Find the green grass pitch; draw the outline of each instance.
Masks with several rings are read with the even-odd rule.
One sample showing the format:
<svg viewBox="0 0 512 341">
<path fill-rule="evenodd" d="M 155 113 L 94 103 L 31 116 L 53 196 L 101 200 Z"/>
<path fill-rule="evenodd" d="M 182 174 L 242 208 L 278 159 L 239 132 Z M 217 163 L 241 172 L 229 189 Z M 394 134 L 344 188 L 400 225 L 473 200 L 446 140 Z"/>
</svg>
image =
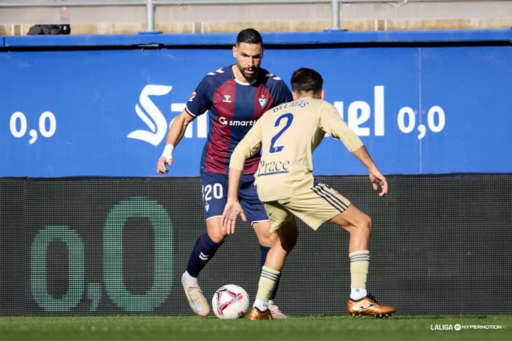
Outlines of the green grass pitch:
<svg viewBox="0 0 512 341">
<path fill-rule="evenodd" d="M 92 316 L 76 317 L 0 317 L 0 340 L 358 340 L 512 340 L 512 316 L 395 316 L 389 319 L 355 318 L 348 316 L 315 316 L 290 318 L 285 320 L 261 321 L 251 321 L 246 319 L 232 320 L 220 320 L 213 317 L 204 318 L 196 317 L 154 316 Z M 460 325 L 460 331 L 455 330 L 456 325 Z"/>
</svg>

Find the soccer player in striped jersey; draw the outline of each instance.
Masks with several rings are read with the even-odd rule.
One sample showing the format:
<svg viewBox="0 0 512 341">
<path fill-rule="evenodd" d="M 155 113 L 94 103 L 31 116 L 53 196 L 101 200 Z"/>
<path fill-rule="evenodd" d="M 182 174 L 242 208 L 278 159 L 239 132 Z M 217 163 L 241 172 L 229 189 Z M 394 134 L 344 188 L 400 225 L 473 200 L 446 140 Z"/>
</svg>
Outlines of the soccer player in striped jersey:
<svg viewBox="0 0 512 341">
<path fill-rule="evenodd" d="M 239 33 L 233 51 L 236 63 L 209 73 L 202 80 L 188 101 L 185 109 L 173 122 L 168 133 L 165 149 L 157 164 L 157 172 L 163 174 L 168 172 L 166 167 L 173 164 L 172 152 L 183 136 L 188 124 L 208 110 L 209 128 L 208 135 L 201 158 L 200 169 L 204 211 L 207 229 L 197 240 L 191 254 L 187 268 L 182 277 L 182 282 L 190 307 L 199 316 L 209 316 L 210 308 L 197 282 L 198 274 L 213 257 L 227 236 L 220 223 L 223 210 L 226 202 L 229 166 L 231 155 L 237 145 L 262 115 L 269 109 L 292 100 L 291 92 L 281 78 L 260 67 L 264 52 L 262 36 L 255 29 L 245 29 Z M 269 232 L 270 222 L 263 206 L 259 200 L 254 185 L 254 176 L 260 160 L 259 151 L 255 151 L 244 161 L 241 190 L 239 194 L 248 219 L 255 231 L 260 244 L 260 267 L 264 266 L 269 249 L 277 240 L 277 236 Z M 269 308 L 274 318 L 287 318 L 273 302 L 272 295 Z"/>
<path fill-rule="evenodd" d="M 341 139 L 349 151 L 367 167 L 373 188 L 378 191 L 381 185 L 380 197 L 385 196 L 388 190 L 387 181 L 374 163 L 359 137 L 347 126 L 333 106 L 324 100 L 323 80 L 320 74 L 312 69 L 303 68 L 294 72 L 291 81 L 294 101 L 277 106 L 265 114 L 239 144 L 232 155 L 230 165 L 228 199 L 221 222 L 228 234 L 234 233 L 236 219 L 239 213 L 245 221 L 244 209 L 238 202 L 238 189 L 245 160 L 261 147 L 262 155 L 255 181 L 259 198 L 263 202 L 270 219 L 272 232 L 277 232 L 279 239 L 271 248 L 261 274 L 256 300 L 248 318 L 252 320 L 272 319 L 267 308 L 268 300 L 273 291 L 288 254 L 295 244 L 297 225 L 287 224 L 295 215 L 315 230 L 324 222 L 329 221 L 347 230 L 350 234 L 349 251 L 351 278 L 351 293 L 348 302 L 348 312 L 354 316 L 365 316 L 386 317 L 394 314 L 396 310 L 392 307 L 380 305 L 366 290 L 366 282 L 370 261 L 369 246 L 372 222 L 370 217 L 361 211 L 347 199 L 330 187 L 315 180 L 313 176 L 312 152 L 320 144 L 326 133 L 337 139 Z"/>
</svg>

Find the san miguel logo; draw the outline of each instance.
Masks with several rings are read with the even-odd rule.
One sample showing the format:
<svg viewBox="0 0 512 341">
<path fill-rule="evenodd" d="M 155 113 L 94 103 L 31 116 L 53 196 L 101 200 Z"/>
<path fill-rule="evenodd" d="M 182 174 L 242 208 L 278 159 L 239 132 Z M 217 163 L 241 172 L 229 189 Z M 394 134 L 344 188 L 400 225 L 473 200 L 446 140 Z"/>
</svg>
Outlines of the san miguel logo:
<svg viewBox="0 0 512 341">
<path fill-rule="evenodd" d="M 157 146 L 164 138 L 167 131 L 167 122 L 163 114 L 150 98 L 150 96 L 163 96 L 168 94 L 172 90 L 172 86 L 156 85 L 146 85 L 142 91 L 139 98 L 140 105 L 136 103 L 135 108 L 136 113 L 142 121 L 146 124 L 150 131 L 144 130 L 138 130 L 134 131 L 128 135 L 128 138 L 141 140 Z"/>
</svg>

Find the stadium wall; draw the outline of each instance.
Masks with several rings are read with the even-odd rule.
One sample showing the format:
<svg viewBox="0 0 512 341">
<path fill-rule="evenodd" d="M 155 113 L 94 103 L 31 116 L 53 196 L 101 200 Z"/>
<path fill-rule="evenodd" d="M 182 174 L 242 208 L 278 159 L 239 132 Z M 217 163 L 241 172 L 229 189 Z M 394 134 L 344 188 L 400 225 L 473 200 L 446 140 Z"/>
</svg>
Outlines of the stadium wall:
<svg viewBox="0 0 512 341">
<path fill-rule="evenodd" d="M 195 239 L 204 229 L 198 174 L 199 160 L 208 128 L 205 114 L 195 121 L 175 153 L 175 161 L 169 177 L 151 178 L 163 147 L 167 126 L 182 109 L 198 82 L 208 73 L 233 62 L 231 49 L 235 34 L 144 34 L 115 36 L 70 36 L 0 37 L 0 134 L 3 150 L 0 161 L 0 201 L 0 315 L 190 314 L 179 281 Z M 477 31 L 264 33 L 267 48 L 263 66 L 287 81 L 298 67 L 313 67 L 324 75 L 327 100 L 336 105 L 344 119 L 360 136 L 385 174 L 410 174 L 389 177 L 391 192 L 384 200 L 375 196 L 368 183 L 365 171 L 338 142 L 328 137 L 314 154 L 315 174 L 336 175 L 322 178 L 374 218 L 370 287 L 381 301 L 397 306 L 400 314 L 512 314 L 511 283 L 512 169 L 510 134 L 512 103 L 509 86 L 512 75 L 512 30 Z M 344 314 L 349 285 L 348 234 L 326 223 L 316 234 L 300 224 L 301 237 L 283 275 L 278 303 L 290 315 Z M 232 282 L 242 285 L 254 298 L 258 278 L 259 248 L 250 227 L 242 224 L 203 273 L 201 285 L 208 297 L 220 286 Z M 490 173 L 481 175 L 425 175 L 437 173 Z"/>
<path fill-rule="evenodd" d="M 195 177 L 169 178 L 78 178 L 44 179 L 0 178 L 0 315 L 129 315 L 134 314 L 191 315 L 180 282 L 192 246 L 204 227 L 199 179 Z M 399 314 L 464 315 L 512 314 L 512 246 L 512 175 L 461 175 L 436 176 L 389 176 L 390 193 L 384 199 L 376 196 L 366 176 L 319 177 L 320 181 L 330 184 L 373 218 L 369 289 L 382 302 L 397 307 Z M 283 271 L 277 303 L 289 315 L 345 314 L 349 287 L 348 233 L 327 222 L 316 233 L 300 222 L 300 238 Z M 211 298 L 215 290 L 224 284 L 235 283 L 244 287 L 253 300 L 256 292 L 259 274 L 259 247 L 251 227 L 242 222 L 201 275 L 201 285 L 207 298 Z"/>
<path fill-rule="evenodd" d="M 168 125 L 183 108 L 199 82 L 205 75 L 233 62 L 231 50 L 236 34 L 140 34 L 105 36 L 48 36 L 0 37 L 0 134 L 3 150 L 0 156 L 0 176 L 56 177 L 71 176 L 110 176 L 143 177 L 155 175 L 155 164 L 162 151 Z M 512 173 L 512 159 L 502 156 L 512 154 L 509 129 L 512 124 L 510 86 L 512 75 L 512 30 L 471 30 L 467 31 L 358 32 L 331 31 L 307 33 L 267 33 L 263 35 L 267 46 L 263 66 L 289 83 L 290 76 L 298 67 L 311 67 L 321 72 L 325 79 L 326 99 L 337 107 L 343 117 L 362 139 L 384 172 L 388 174 L 477 173 Z M 172 176 L 198 176 L 199 162 L 208 127 L 206 115 L 201 115 L 191 126 L 176 152 Z M 327 137 L 314 154 L 315 173 L 328 175 L 365 174 L 365 169 L 336 141 Z"/>
</svg>

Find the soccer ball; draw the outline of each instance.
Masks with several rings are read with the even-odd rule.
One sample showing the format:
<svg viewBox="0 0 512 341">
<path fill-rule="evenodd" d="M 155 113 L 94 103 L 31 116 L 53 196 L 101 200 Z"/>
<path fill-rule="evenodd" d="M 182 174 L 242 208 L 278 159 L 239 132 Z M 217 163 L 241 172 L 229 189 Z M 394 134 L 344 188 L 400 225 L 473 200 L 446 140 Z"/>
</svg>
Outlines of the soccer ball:
<svg viewBox="0 0 512 341">
<path fill-rule="evenodd" d="M 246 312 L 249 306 L 249 298 L 247 292 L 240 286 L 232 284 L 228 284 L 223 286 L 216 291 L 212 299 L 212 307 L 215 315 L 221 319 L 233 319 L 245 317 Z"/>
</svg>

